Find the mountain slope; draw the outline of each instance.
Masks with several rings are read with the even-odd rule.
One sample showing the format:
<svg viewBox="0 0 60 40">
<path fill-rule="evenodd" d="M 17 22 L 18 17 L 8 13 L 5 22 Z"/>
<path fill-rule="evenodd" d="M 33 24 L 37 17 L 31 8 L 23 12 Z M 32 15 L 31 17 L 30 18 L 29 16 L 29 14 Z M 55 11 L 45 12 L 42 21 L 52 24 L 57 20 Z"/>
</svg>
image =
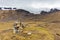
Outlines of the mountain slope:
<svg viewBox="0 0 60 40">
<path fill-rule="evenodd" d="M 44 12 L 43 10 L 41 14 L 35 14 L 31 13 L 28 11 L 22 9 L 18 9 L 16 10 L 0 10 L 0 21 L 5 21 L 16 20 L 29 21 L 39 21 L 52 22 L 60 22 L 60 11 L 59 10 L 55 11 L 57 10 L 50 12 L 52 11 L 48 12 Z"/>
<path fill-rule="evenodd" d="M 54 22 L 60 22 L 60 11 L 59 11 L 46 15 L 44 15 L 43 18 L 44 18 L 43 21 Z"/>
</svg>

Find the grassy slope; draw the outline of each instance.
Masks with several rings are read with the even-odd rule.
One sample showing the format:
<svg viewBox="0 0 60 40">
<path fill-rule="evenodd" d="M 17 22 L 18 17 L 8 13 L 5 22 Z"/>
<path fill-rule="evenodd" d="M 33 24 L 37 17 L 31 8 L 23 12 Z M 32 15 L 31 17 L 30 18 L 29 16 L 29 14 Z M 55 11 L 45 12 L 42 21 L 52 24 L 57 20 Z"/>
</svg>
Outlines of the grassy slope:
<svg viewBox="0 0 60 40">
<path fill-rule="evenodd" d="M 5 31 L 1 31 L 0 34 L 1 32 L 0 37 L 0 39 L 5 40 L 54 40 L 54 36 L 52 34 L 49 30 L 45 28 L 40 26 L 40 24 L 43 25 L 41 24 L 45 24 L 45 22 L 24 22 L 24 24 L 28 24 L 28 26 L 22 30 L 24 30 L 24 31 L 20 33 L 20 31 L 18 34 L 14 34 L 13 31 L 14 30 L 9 30 L 7 29 L 12 29 L 13 27 L 13 22 L 7 22 L 3 23 L 0 23 L 1 24 L 3 25 L 0 25 L 0 30 L 8 30 L 4 32 Z M 33 32 L 32 33 L 31 35 L 25 34 L 29 32 Z M 39 24 L 39 25 L 38 26 L 38 24 Z M 2 27 L 1 28 L 1 26 L 2 26 Z"/>
</svg>

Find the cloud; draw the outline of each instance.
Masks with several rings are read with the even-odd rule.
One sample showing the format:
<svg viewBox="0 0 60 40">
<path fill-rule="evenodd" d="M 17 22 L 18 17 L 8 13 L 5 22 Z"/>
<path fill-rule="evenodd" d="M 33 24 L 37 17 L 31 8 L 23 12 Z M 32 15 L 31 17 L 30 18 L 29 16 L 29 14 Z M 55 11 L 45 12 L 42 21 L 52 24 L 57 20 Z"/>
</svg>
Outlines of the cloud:
<svg viewBox="0 0 60 40">
<path fill-rule="evenodd" d="M 55 6 L 55 7 L 60 7 L 59 4 L 60 4 L 60 2 L 59 2 L 60 0 L 14 0 L 12 1 L 12 0 L 0 0 L 0 6 L 12 6 L 13 7 L 15 6 L 15 7 L 30 7 L 30 4 L 33 7 L 33 6 L 37 5 L 39 9 L 39 7 L 43 7 L 44 6 L 44 7 L 49 7 L 49 8 Z M 57 5 L 57 6 L 56 6 Z M 36 8 L 37 8 L 37 7 Z"/>
<path fill-rule="evenodd" d="M 52 3 L 54 4 L 46 3 L 41 3 L 37 2 L 39 3 L 31 3 L 31 5 L 30 6 L 34 8 L 56 8 L 60 7 L 59 3 Z"/>
<path fill-rule="evenodd" d="M 0 6 L 2 7 L 6 7 L 4 6 L 9 7 L 15 7 L 24 9 L 32 11 L 38 11 L 43 8 L 44 8 L 45 11 L 45 8 L 60 8 L 60 4 L 59 6 L 60 2 L 60 0 L 0 0 Z"/>
</svg>

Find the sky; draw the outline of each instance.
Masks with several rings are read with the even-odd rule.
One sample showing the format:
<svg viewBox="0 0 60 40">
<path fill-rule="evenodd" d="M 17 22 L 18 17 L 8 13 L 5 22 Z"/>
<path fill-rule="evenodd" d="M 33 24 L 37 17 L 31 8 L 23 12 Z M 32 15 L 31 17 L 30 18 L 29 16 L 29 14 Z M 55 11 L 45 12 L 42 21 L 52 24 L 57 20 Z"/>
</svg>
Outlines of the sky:
<svg viewBox="0 0 60 40">
<path fill-rule="evenodd" d="M 36 13 L 40 12 L 42 10 L 49 11 L 49 9 L 54 8 L 60 8 L 60 0 L 0 0 L 0 7 L 14 7 L 27 10 L 31 12 Z"/>
</svg>

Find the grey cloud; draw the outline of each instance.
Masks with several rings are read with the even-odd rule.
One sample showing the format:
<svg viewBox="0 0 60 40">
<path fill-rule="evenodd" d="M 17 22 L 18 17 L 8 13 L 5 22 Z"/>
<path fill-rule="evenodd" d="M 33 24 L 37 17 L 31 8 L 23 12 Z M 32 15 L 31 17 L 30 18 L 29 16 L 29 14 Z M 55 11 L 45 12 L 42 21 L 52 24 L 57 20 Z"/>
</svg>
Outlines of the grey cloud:
<svg viewBox="0 0 60 40">
<path fill-rule="evenodd" d="M 44 3 L 51 4 L 58 3 L 60 1 L 58 0 L 0 0 L 0 7 L 1 5 L 4 6 L 16 6 L 14 5 L 19 6 L 23 6 L 28 5 L 34 2 L 37 3 Z"/>
<path fill-rule="evenodd" d="M 34 10 L 37 11 L 35 10 L 39 11 L 39 8 L 38 10 L 31 7 L 30 6 L 33 2 L 36 3 L 41 3 L 42 5 L 45 4 L 53 5 L 58 4 L 60 4 L 60 0 L 0 0 L 0 6 L 6 6 L 15 7 L 22 8 L 27 10 L 34 11 Z M 57 5 L 57 6 L 58 6 L 59 5 Z M 40 9 L 41 9 L 41 8 L 40 7 Z"/>
</svg>

